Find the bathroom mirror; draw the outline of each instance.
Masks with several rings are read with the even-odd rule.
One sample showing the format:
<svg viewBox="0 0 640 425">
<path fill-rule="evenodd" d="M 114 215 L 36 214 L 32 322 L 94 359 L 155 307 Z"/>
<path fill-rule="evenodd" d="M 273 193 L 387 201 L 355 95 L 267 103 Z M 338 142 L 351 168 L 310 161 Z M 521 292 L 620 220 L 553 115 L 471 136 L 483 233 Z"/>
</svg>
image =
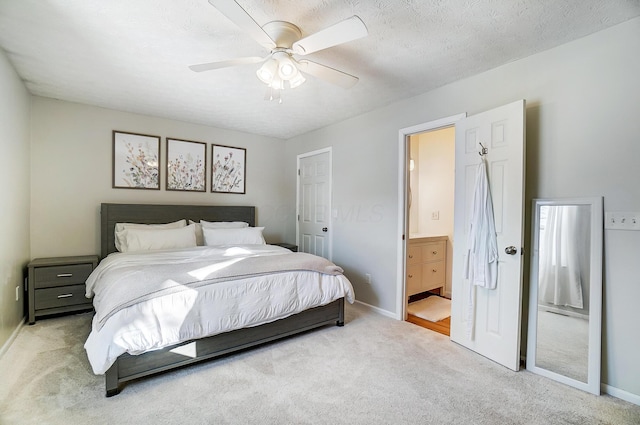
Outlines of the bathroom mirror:
<svg viewBox="0 0 640 425">
<path fill-rule="evenodd" d="M 572 199 L 533 199 L 531 278 L 530 283 L 529 316 L 526 369 L 530 371 L 595 394 L 600 394 L 601 358 L 602 273 L 603 217 L 603 199 L 599 197 Z"/>
</svg>

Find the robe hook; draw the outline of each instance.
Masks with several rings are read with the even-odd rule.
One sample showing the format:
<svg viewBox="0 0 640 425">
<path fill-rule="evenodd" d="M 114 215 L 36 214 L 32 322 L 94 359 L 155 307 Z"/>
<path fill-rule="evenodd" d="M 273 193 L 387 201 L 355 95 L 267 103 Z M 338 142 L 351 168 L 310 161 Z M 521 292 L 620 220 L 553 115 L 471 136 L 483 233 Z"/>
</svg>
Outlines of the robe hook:
<svg viewBox="0 0 640 425">
<path fill-rule="evenodd" d="M 482 156 L 487 154 L 488 153 L 488 149 L 480 142 L 479 143 L 482 148 L 480 152 L 477 153 L 482 157 Z"/>
</svg>

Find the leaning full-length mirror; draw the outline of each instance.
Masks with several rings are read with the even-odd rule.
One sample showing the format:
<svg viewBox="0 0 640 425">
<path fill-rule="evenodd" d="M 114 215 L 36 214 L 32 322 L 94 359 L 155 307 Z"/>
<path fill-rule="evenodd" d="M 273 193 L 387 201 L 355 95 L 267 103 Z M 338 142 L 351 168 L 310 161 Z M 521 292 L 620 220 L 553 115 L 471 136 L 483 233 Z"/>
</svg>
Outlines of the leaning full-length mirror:
<svg viewBox="0 0 640 425">
<path fill-rule="evenodd" d="M 536 373 L 595 394 L 600 394 L 602 283 L 602 240 L 603 234 L 602 197 L 573 199 L 535 199 L 533 203 L 532 238 L 532 253 L 529 306 L 529 322 L 527 348 L 527 369 Z"/>
</svg>

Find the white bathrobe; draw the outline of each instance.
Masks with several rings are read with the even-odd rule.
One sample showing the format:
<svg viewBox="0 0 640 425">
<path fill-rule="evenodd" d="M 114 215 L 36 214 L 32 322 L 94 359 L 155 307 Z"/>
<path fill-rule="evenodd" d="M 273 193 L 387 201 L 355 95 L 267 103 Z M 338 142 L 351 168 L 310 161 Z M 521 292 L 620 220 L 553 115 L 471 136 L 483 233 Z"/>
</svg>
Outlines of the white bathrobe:
<svg viewBox="0 0 640 425">
<path fill-rule="evenodd" d="M 495 289 L 497 285 L 498 259 L 497 241 L 492 203 L 485 161 L 483 158 L 477 168 L 471 215 L 470 226 L 467 242 L 467 252 L 464 270 L 464 275 L 469 281 L 467 321 L 467 336 L 471 339 L 473 335 L 474 321 L 475 316 L 474 305 L 475 286 L 480 286 L 489 289 Z"/>
</svg>

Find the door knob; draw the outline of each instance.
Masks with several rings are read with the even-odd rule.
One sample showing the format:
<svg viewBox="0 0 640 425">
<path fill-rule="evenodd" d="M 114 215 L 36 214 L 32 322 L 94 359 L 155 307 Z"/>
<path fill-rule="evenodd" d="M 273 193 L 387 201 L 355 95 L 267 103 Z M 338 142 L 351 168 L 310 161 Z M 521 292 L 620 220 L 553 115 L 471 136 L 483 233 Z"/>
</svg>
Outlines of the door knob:
<svg viewBox="0 0 640 425">
<path fill-rule="evenodd" d="M 517 252 L 517 248 L 513 246 L 510 246 L 505 248 L 505 253 L 509 255 L 515 255 Z"/>
<path fill-rule="evenodd" d="M 323 232 L 327 232 L 328 230 L 328 228 L 327 227 L 323 227 L 322 230 Z"/>
</svg>

